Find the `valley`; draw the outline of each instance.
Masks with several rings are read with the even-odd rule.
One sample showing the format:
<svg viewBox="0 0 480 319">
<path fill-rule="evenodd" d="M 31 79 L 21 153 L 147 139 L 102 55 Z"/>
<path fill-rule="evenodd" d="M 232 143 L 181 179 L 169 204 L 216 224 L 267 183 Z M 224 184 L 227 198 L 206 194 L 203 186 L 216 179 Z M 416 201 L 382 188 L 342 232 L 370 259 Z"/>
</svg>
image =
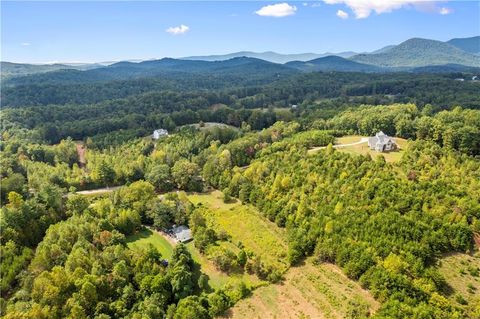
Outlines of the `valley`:
<svg viewBox="0 0 480 319">
<path fill-rule="evenodd" d="M 207 2 L 188 1 L 106 2 L 2 2 L 2 58 L 1 67 L 0 102 L 0 317 L 7 319 L 227 319 L 273 318 L 350 319 L 480 319 L 480 36 L 471 34 L 480 20 L 477 8 L 469 1 L 436 1 L 421 5 L 415 1 L 328 1 L 315 3 Z"/>
</svg>

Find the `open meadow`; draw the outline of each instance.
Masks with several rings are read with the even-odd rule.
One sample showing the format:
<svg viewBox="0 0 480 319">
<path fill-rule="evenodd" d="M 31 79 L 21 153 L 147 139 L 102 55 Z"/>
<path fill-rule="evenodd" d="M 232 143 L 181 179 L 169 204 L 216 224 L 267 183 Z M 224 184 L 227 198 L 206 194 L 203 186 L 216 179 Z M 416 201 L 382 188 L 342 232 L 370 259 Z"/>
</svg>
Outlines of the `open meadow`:
<svg viewBox="0 0 480 319">
<path fill-rule="evenodd" d="M 231 203 L 224 203 L 222 193 L 218 191 L 213 192 L 201 194 L 197 193 L 189 194 L 188 198 L 195 204 L 201 204 L 208 207 L 207 222 L 220 231 L 225 231 L 231 236 L 233 244 L 241 241 L 244 247 L 251 250 L 266 260 L 284 268 L 284 280 L 277 284 L 266 284 L 254 290 L 251 296 L 238 302 L 234 307 L 225 314 L 225 318 L 302 318 L 344 318 L 347 311 L 361 310 L 365 313 L 375 312 L 379 305 L 369 293 L 361 288 L 359 284 L 347 278 L 337 266 L 330 264 L 315 265 L 308 259 L 304 265 L 289 268 L 286 258 L 287 247 L 285 231 L 267 220 L 255 209 L 247 205 L 242 205 L 238 200 Z M 208 270 L 209 261 L 202 261 L 202 268 L 215 275 L 215 269 Z M 223 275 L 211 277 L 215 283 L 223 281 Z M 200 260 L 205 257 L 200 255 L 193 258 Z M 188 245 L 193 248 L 193 243 Z"/>
<path fill-rule="evenodd" d="M 448 298 L 452 300 L 457 305 L 472 309 L 472 308 L 477 307 L 477 315 L 480 315 L 480 254 L 472 255 L 457 253 L 453 253 L 440 259 L 439 266 L 439 271 L 444 277 L 448 285 Z"/>
<path fill-rule="evenodd" d="M 226 233 L 231 236 L 231 242 L 235 244 L 241 243 L 246 249 L 251 251 L 265 261 L 276 266 L 281 270 L 284 271 L 288 268 L 286 234 L 284 229 L 281 229 L 276 225 L 265 218 L 254 208 L 249 205 L 244 205 L 239 201 L 228 203 L 223 203 L 223 194 L 217 190 L 212 192 L 200 194 L 196 193 L 188 195 L 189 200 L 195 204 L 202 204 L 209 208 L 208 213 L 204 216 L 212 228 Z"/>
<path fill-rule="evenodd" d="M 395 142 L 397 143 L 398 149 L 394 151 L 381 153 L 370 149 L 367 142 L 365 140 L 368 136 L 352 135 L 340 137 L 335 140 L 334 148 L 339 151 L 347 153 L 354 154 L 364 155 L 369 154 L 373 158 L 378 157 L 376 156 L 381 155 L 385 158 L 386 162 L 396 162 L 400 160 L 405 150 L 408 146 L 408 140 L 398 137 L 394 137 Z M 321 147 L 319 148 L 315 148 L 309 151 L 310 155 L 322 149 L 325 149 L 325 147 Z"/>
<path fill-rule="evenodd" d="M 361 288 L 359 284 L 347 278 L 336 265 L 329 264 L 313 265 L 309 259 L 304 265 L 290 268 L 285 275 L 285 280 L 278 284 L 272 284 L 259 288 L 253 292 L 252 296 L 240 301 L 225 314 L 224 318 L 235 318 L 239 319 L 256 318 L 276 318 L 280 319 L 293 318 L 345 318 L 349 314 L 355 311 L 366 314 L 375 312 L 379 304 L 367 291 Z"/>
</svg>

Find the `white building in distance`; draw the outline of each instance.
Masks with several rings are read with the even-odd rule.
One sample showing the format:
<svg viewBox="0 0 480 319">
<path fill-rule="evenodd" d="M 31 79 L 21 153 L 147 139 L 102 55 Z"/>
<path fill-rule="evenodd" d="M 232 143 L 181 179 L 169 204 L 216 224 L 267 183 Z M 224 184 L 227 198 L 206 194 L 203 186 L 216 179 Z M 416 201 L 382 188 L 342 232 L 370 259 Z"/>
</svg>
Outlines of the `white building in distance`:
<svg viewBox="0 0 480 319">
<path fill-rule="evenodd" d="M 154 130 L 153 135 L 153 139 L 159 139 L 159 138 L 164 136 L 168 136 L 168 131 L 164 129 L 156 129 L 158 130 Z"/>
</svg>

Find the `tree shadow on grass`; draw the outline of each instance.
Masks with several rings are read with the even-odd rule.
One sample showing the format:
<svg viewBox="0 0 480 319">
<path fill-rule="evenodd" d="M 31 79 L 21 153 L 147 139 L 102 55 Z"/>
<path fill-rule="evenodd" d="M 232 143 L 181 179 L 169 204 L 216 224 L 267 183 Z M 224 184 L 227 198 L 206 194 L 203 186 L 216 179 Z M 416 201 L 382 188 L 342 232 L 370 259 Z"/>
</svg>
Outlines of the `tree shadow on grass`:
<svg viewBox="0 0 480 319">
<path fill-rule="evenodd" d="M 141 239 L 144 239 L 150 237 L 153 233 L 150 229 L 146 228 L 142 228 L 142 229 L 138 231 L 134 234 L 126 237 L 125 243 L 131 243 Z"/>
</svg>

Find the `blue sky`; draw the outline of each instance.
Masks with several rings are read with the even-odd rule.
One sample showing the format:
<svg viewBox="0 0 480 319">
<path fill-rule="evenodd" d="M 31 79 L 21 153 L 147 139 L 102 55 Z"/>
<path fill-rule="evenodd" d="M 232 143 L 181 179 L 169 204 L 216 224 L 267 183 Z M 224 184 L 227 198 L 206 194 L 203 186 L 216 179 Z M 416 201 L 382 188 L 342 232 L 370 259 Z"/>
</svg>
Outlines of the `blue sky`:
<svg viewBox="0 0 480 319">
<path fill-rule="evenodd" d="M 1 1 L 1 45 L 2 61 L 41 63 L 57 61 L 62 62 L 80 62 L 115 61 L 129 59 L 143 59 L 226 53 L 245 50 L 254 51 L 275 51 L 280 53 L 361 51 L 370 51 L 414 37 L 447 40 L 454 37 L 466 37 L 480 34 L 480 1 L 441 1 L 421 3 L 416 0 L 396 0 L 397 6 L 387 0 L 324 0 L 319 2 L 303 1 L 255 2 L 251 1 L 229 2 L 220 1 L 132 2 L 103 2 L 91 1 L 77 2 L 67 1 L 45 2 Z"/>
</svg>

